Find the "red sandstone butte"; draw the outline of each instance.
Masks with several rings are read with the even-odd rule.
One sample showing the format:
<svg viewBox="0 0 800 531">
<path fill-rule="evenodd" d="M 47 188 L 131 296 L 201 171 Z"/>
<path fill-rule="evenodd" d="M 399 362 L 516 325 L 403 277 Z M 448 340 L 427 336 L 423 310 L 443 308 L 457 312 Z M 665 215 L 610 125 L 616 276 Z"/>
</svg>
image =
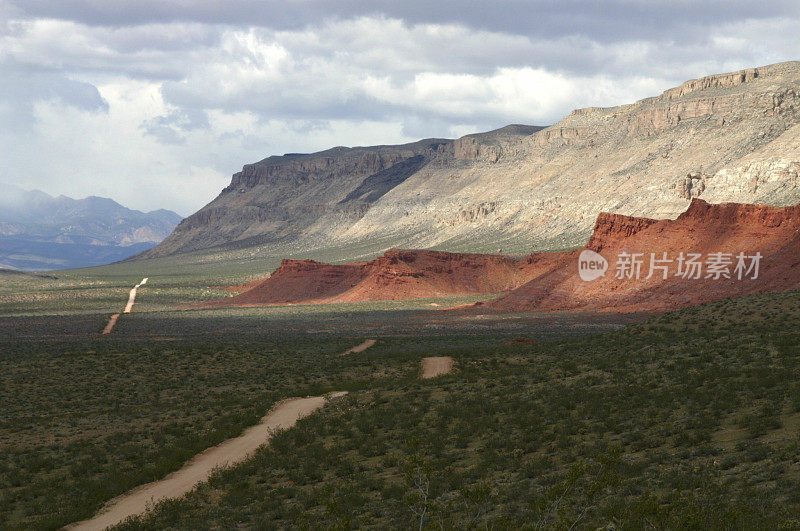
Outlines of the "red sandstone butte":
<svg viewBox="0 0 800 531">
<path fill-rule="evenodd" d="M 610 264 L 605 276 L 589 282 L 581 280 L 578 273 L 578 260 L 581 250 L 570 252 L 563 265 L 536 277 L 519 287 L 482 305 L 496 310 L 606 310 L 626 312 L 659 312 L 726 298 L 800 289 L 800 205 L 786 208 L 729 203 L 712 205 L 695 198 L 688 209 L 675 220 L 656 220 L 603 213 L 597 219 L 593 234 L 585 247 L 603 255 Z M 676 259 L 680 253 L 701 253 L 705 262 L 710 253 L 732 253 L 734 264 L 730 267 L 731 279 L 706 278 L 705 265 L 700 279 L 676 277 L 677 263 L 670 264 L 669 277 L 664 281 L 662 271 L 657 271 L 649 280 L 650 252 L 660 259 L 665 251 L 670 259 Z M 615 278 L 618 254 L 623 252 L 644 254 L 640 280 Z M 740 281 L 733 272 L 740 251 L 748 255 L 761 254 L 759 277 L 755 280 L 747 276 Z"/>
<path fill-rule="evenodd" d="M 343 264 L 329 264 L 308 260 L 283 260 L 280 266 L 272 275 L 249 290 L 236 296 L 210 303 L 215 306 L 242 306 L 272 304 L 329 303 L 426 298 L 453 295 L 489 294 L 510 291 L 530 279 L 549 271 L 561 262 L 555 258 L 564 253 L 541 253 L 522 259 L 516 259 L 500 255 L 452 253 L 439 251 L 390 249 L 382 256 L 374 260 Z"/>
<path fill-rule="evenodd" d="M 535 253 L 521 260 L 499 255 L 450 253 L 440 251 L 391 249 L 375 260 L 335 265 L 308 260 L 285 260 L 269 278 L 251 285 L 251 289 L 236 296 L 205 304 L 209 306 L 245 306 L 271 304 L 331 303 L 426 298 L 453 295 L 506 293 L 490 301 L 475 305 L 494 310 L 602 310 L 626 312 L 660 312 L 725 298 L 800 289 L 800 205 L 786 208 L 728 203 L 712 205 L 695 198 L 687 210 L 675 220 L 659 220 L 604 213 L 599 215 L 591 238 L 583 249 L 566 252 Z M 657 271 L 649 280 L 650 253 L 676 260 L 679 254 L 700 253 L 705 263 L 709 253 L 732 253 L 731 279 L 707 279 L 705 265 L 701 279 L 675 277 L 677 263 L 672 262 L 667 280 Z M 578 258 L 584 248 L 602 254 L 610 263 L 606 275 L 588 283 L 578 276 Z M 619 279 L 615 277 L 617 257 L 622 252 L 642 254 L 641 278 Z M 740 251 L 750 256 L 761 252 L 759 277 L 738 279 L 733 270 Z"/>
</svg>

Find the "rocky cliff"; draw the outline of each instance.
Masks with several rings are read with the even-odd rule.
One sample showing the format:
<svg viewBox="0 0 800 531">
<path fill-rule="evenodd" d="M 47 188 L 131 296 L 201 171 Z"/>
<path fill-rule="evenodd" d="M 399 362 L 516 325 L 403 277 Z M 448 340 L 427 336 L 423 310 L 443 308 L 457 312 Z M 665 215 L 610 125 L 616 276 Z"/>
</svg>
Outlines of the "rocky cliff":
<svg viewBox="0 0 800 531">
<path fill-rule="evenodd" d="M 447 140 L 431 139 L 407 145 L 354 148 L 339 147 L 315 154 L 289 154 L 271 157 L 244 167 L 214 201 L 183 221 L 163 243 L 148 256 L 199 249 L 236 241 L 255 243 L 323 239 L 345 230 L 363 216 L 369 207 L 426 165 L 448 154 L 452 157 L 453 143 Z"/>
<path fill-rule="evenodd" d="M 363 148 L 338 148 L 315 154 L 272 157 L 243 168 L 218 198 L 182 223 L 173 234 L 146 256 L 155 256 L 224 244 L 259 245 L 263 251 L 313 253 L 322 248 L 358 248 L 361 253 L 378 252 L 390 246 L 482 251 L 560 248 L 584 244 L 600 211 L 650 218 L 675 218 L 697 196 L 712 202 L 761 203 L 778 206 L 800 202 L 800 62 L 789 62 L 693 80 L 657 96 L 619 107 L 580 109 L 548 128 L 513 126 L 452 141 L 436 139 L 406 145 Z"/>
<path fill-rule="evenodd" d="M 596 222 L 594 232 L 584 249 L 561 254 L 560 264 L 484 306 L 498 310 L 570 310 L 663 311 L 731 297 L 800 289 L 800 205 L 786 208 L 729 203 L 712 205 L 700 199 L 694 199 L 688 209 L 675 220 L 642 219 L 602 213 Z M 586 279 L 579 274 L 583 250 L 594 251 L 608 261 L 608 268 L 602 276 Z"/>
</svg>

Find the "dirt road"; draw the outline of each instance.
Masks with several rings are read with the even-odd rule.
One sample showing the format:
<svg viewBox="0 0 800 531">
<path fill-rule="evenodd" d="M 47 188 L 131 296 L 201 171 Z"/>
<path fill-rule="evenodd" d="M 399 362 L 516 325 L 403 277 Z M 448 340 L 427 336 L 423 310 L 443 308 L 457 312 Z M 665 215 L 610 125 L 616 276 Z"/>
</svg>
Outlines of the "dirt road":
<svg viewBox="0 0 800 531">
<path fill-rule="evenodd" d="M 376 344 L 376 340 L 372 339 L 368 339 L 362 343 L 348 350 L 343 353 L 345 355 L 353 353 L 359 353 L 364 351 L 369 348 Z"/>
<path fill-rule="evenodd" d="M 117 321 L 120 316 L 119 312 L 111 315 L 107 324 L 102 333 L 104 335 L 110 334 L 116 324 Z"/>
<path fill-rule="evenodd" d="M 452 357 L 427 357 L 422 359 L 421 363 L 422 367 L 422 379 L 428 379 L 443 375 L 451 372 L 454 363 Z"/>
<path fill-rule="evenodd" d="M 141 282 L 132 288 L 129 294 L 129 299 L 123 313 L 130 313 L 132 310 L 138 288 L 147 283 L 149 278 L 144 278 Z"/>
<path fill-rule="evenodd" d="M 119 523 L 129 516 L 141 514 L 150 506 L 163 499 L 179 497 L 189 492 L 198 484 L 208 479 L 209 475 L 214 468 L 228 466 L 244 460 L 260 446 L 266 443 L 275 430 L 292 427 L 300 418 L 307 416 L 326 403 L 326 397 L 308 397 L 285 400 L 279 404 L 256 425 L 248 429 L 240 436 L 226 441 L 197 455 L 179 470 L 158 481 L 141 486 L 112 500 L 92 519 L 73 524 L 65 529 L 86 530 L 101 530 Z M 328 395 L 333 398 L 347 394 L 344 392 Z"/>
<path fill-rule="evenodd" d="M 138 284 L 131 289 L 129 294 L 129 298 L 125 308 L 122 313 L 130 313 L 132 310 L 138 288 L 146 284 L 150 277 L 146 277 Z M 107 335 L 112 332 L 121 314 L 119 312 L 111 315 L 101 335 Z"/>
</svg>

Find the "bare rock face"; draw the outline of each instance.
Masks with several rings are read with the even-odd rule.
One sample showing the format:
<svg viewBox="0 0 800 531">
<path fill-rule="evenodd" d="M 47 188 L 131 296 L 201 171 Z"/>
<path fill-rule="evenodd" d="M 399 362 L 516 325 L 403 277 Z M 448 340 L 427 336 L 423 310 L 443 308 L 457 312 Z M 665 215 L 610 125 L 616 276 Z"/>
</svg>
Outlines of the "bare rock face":
<svg viewBox="0 0 800 531">
<path fill-rule="evenodd" d="M 680 180 L 677 187 L 679 190 L 679 196 L 684 199 L 691 199 L 695 197 L 699 197 L 706 190 L 706 179 L 710 177 L 706 174 L 701 172 L 689 172 L 684 178 Z"/>
<path fill-rule="evenodd" d="M 497 146 L 481 144 L 477 138 L 473 137 L 464 137 L 454 141 L 454 158 L 461 160 L 483 160 L 492 163 L 497 162 L 501 155 L 501 148 Z"/>
<path fill-rule="evenodd" d="M 447 295 L 506 293 L 486 303 L 476 304 L 498 310 L 605 310 L 631 312 L 657 312 L 730 297 L 799 289 L 800 283 L 800 206 L 782 208 L 731 203 L 713 205 L 696 198 L 676 220 L 657 220 L 602 212 L 596 220 L 593 233 L 583 250 L 534 253 L 521 260 L 499 255 L 391 249 L 378 259 L 342 264 L 328 264 L 310 260 L 285 260 L 271 276 L 236 296 L 204 304 L 211 307 L 271 304 L 332 303 L 436 297 Z M 607 262 L 609 267 L 596 276 L 581 276 L 579 260 L 588 251 Z M 635 275 L 619 274 L 623 255 L 639 258 L 640 267 Z M 680 274 L 682 256 L 699 257 L 701 265 L 696 274 Z M 718 254 L 719 274 L 713 273 L 713 257 Z M 740 253 L 747 269 L 737 270 Z M 654 257 L 659 257 L 658 269 L 652 269 Z M 758 266 L 753 270 L 753 259 L 757 254 Z"/>
<path fill-rule="evenodd" d="M 488 307 L 499 310 L 604 310 L 628 312 L 659 312 L 732 297 L 800 289 L 800 205 L 782 208 L 731 203 L 711 204 L 695 198 L 687 210 L 675 220 L 656 220 L 601 213 L 594 232 L 585 249 L 597 252 L 609 262 L 609 268 L 603 276 L 593 279 L 581 278 L 579 271 L 580 250 L 562 254 L 561 263 L 506 294 L 486 303 Z M 641 275 L 618 274 L 622 253 L 641 259 Z M 679 256 L 698 256 L 701 264 L 698 274 L 680 274 Z M 651 254 L 660 260 L 659 265 L 666 268 L 650 276 Z M 719 275 L 713 272 L 710 264 L 717 253 L 721 253 Z M 743 255 L 747 270 L 737 271 L 739 253 Z M 757 254 L 758 267 L 750 269 Z"/>
<path fill-rule="evenodd" d="M 713 75 L 694 80 L 687 81 L 678 87 L 665 91 L 663 95 L 664 99 L 677 99 L 696 91 L 706 90 L 712 88 L 728 88 L 735 87 L 754 80 L 759 76 L 759 69 L 753 68 L 727 74 Z"/>
<path fill-rule="evenodd" d="M 254 164 L 245 165 L 216 199 L 180 224 L 172 235 L 157 248 L 142 256 L 156 256 L 205 248 L 234 241 L 271 242 L 299 238 L 315 230 L 315 224 L 327 230 L 342 229 L 362 217 L 370 205 L 422 167 L 438 157 L 452 152 L 452 141 L 430 139 L 401 146 L 380 146 L 364 148 L 349 148 L 339 147 L 316 154 L 291 154 L 270 157 Z"/>
<path fill-rule="evenodd" d="M 260 246 L 261 253 L 312 252 L 322 249 L 344 249 L 342 258 L 378 253 L 388 247 L 440 248 L 450 250 L 487 251 L 501 248 L 514 252 L 582 245 L 590 235 L 599 212 L 607 211 L 635 217 L 675 219 L 698 196 L 710 202 L 760 203 L 778 206 L 800 203 L 800 62 L 789 62 L 691 80 L 658 96 L 613 108 L 578 109 L 551 127 L 512 126 L 455 140 L 430 139 L 407 145 L 333 149 L 315 154 L 272 157 L 243 168 L 218 198 L 182 223 L 149 257 L 221 245 Z"/>
<path fill-rule="evenodd" d="M 657 220 L 646 218 L 642 218 L 602 212 L 598 215 L 592 235 L 585 248 L 598 252 L 618 241 L 627 239 L 654 224 L 657 223 Z"/>
</svg>

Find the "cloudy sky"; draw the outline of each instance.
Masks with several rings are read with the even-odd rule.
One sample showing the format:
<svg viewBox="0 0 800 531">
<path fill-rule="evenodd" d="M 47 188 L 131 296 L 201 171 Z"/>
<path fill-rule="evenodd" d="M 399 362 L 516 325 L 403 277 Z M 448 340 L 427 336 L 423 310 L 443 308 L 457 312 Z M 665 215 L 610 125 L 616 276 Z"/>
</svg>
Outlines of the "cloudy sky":
<svg viewBox="0 0 800 531">
<path fill-rule="evenodd" d="M 314 151 L 330 147 L 404 142 L 426 137 L 454 137 L 511 123 L 550 125 L 575 107 L 617 105 L 653 95 L 693 77 L 800 58 L 800 4 L 796 1 L 724 1 L 491 1 L 259 0 L 0 0 L 0 181 L 76 197 L 102 194 L 136 209 L 170 208 L 186 216 L 216 196 L 241 166 L 273 154 Z"/>
</svg>

